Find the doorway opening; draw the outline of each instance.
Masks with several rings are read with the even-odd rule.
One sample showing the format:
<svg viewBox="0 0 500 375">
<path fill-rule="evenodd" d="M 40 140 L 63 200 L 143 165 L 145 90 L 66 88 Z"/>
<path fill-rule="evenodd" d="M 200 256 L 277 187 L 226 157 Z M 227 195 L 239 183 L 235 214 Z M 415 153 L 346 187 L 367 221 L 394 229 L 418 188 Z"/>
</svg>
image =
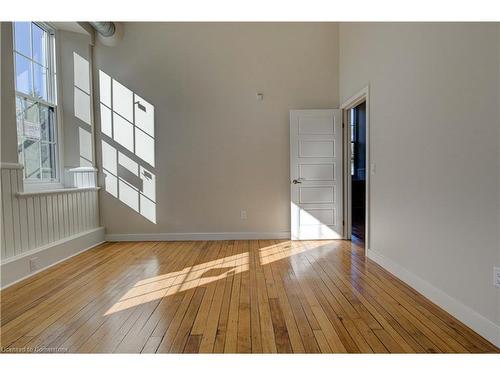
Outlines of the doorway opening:
<svg viewBox="0 0 500 375">
<path fill-rule="evenodd" d="M 344 238 L 356 242 L 364 248 L 365 254 L 369 248 L 370 226 L 370 176 L 374 167 L 370 161 L 369 89 L 367 86 L 345 102 L 342 106 L 344 142 L 344 160 L 343 167 L 344 183 L 343 187 L 344 197 Z"/>
<path fill-rule="evenodd" d="M 351 185 L 351 239 L 356 240 L 365 241 L 366 203 L 366 114 L 366 102 L 362 102 L 355 107 L 350 109 L 349 119 L 350 135 L 350 163 Z"/>
</svg>

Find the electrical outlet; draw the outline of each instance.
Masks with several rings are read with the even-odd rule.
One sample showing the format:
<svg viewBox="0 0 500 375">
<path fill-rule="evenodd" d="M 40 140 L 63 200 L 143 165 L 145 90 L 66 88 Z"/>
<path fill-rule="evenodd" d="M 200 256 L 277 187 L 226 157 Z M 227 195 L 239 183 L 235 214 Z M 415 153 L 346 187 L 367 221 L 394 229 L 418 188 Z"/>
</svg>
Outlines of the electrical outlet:
<svg viewBox="0 0 500 375">
<path fill-rule="evenodd" d="M 33 272 L 39 269 L 39 265 L 38 258 L 36 257 L 32 258 L 29 261 L 30 272 Z"/>
<path fill-rule="evenodd" d="M 500 267 L 494 267 L 494 285 L 498 288 L 500 288 Z"/>
<path fill-rule="evenodd" d="M 247 214 L 246 210 L 241 210 L 240 215 L 240 219 L 242 220 L 246 220 L 247 218 Z"/>
</svg>

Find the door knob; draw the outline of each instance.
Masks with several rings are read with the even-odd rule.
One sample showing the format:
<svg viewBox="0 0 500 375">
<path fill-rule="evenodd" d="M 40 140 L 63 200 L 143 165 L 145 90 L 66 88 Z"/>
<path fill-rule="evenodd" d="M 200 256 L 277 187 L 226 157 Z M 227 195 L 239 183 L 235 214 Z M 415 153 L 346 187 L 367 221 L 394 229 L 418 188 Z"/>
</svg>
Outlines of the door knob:
<svg viewBox="0 0 500 375">
<path fill-rule="evenodd" d="M 291 182 L 293 182 L 293 184 L 298 184 L 302 183 L 302 179 L 300 177 L 299 179 L 295 179 Z"/>
</svg>

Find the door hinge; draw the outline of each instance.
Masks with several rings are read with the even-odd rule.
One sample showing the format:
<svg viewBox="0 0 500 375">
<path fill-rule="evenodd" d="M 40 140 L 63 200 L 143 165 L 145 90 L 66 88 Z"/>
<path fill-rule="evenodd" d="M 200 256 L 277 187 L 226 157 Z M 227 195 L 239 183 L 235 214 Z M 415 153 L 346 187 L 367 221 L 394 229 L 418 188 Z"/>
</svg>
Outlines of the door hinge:
<svg viewBox="0 0 500 375">
<path fill-rule="evenodd" d="M 342 225 L 345 226 L 345 222 L 346 221 L 342 220 Z"/>
</svg>

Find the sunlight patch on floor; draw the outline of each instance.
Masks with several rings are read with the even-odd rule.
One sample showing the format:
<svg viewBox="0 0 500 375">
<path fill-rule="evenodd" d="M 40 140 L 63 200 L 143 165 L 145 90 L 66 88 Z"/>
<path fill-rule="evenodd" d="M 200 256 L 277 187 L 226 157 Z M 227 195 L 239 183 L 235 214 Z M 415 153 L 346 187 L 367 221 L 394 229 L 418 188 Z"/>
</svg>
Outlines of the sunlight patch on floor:
<svg viewBox="0 0 500 375">
<path fill-rule="evenodd" d="M 187 267 L 182 270 L 145 279 L 138 282 L 115 304 L 104 314 L 107 315 L 169 296 L 194 288 L 205 285 L 224 278 L 230 275 L 234 275 L 248 270 L 249 260 L 249 252 L 234 255 L 200 264 L 191 267 Z"/>
<path fill-rule="evenodd" d="M 107 315 L 179 293 L 223 279 L 231 275 L 235 275 L 249 270 L 249 259 L 252 252 L 245 252 L 221 258 L 184 268 L 180 270 L 144 279 L 139 281 L 116 303 L 104 314 Z M 299 241 L 284 241 L 277 244 L 275 244 L 258 249 L 259 261 L 259 265 L 262 266 L 299 254 L 304 253 L 316 247 L 313 244 Z M 327 241 L 323 241 L 325 245 Z"/>
</svg>

